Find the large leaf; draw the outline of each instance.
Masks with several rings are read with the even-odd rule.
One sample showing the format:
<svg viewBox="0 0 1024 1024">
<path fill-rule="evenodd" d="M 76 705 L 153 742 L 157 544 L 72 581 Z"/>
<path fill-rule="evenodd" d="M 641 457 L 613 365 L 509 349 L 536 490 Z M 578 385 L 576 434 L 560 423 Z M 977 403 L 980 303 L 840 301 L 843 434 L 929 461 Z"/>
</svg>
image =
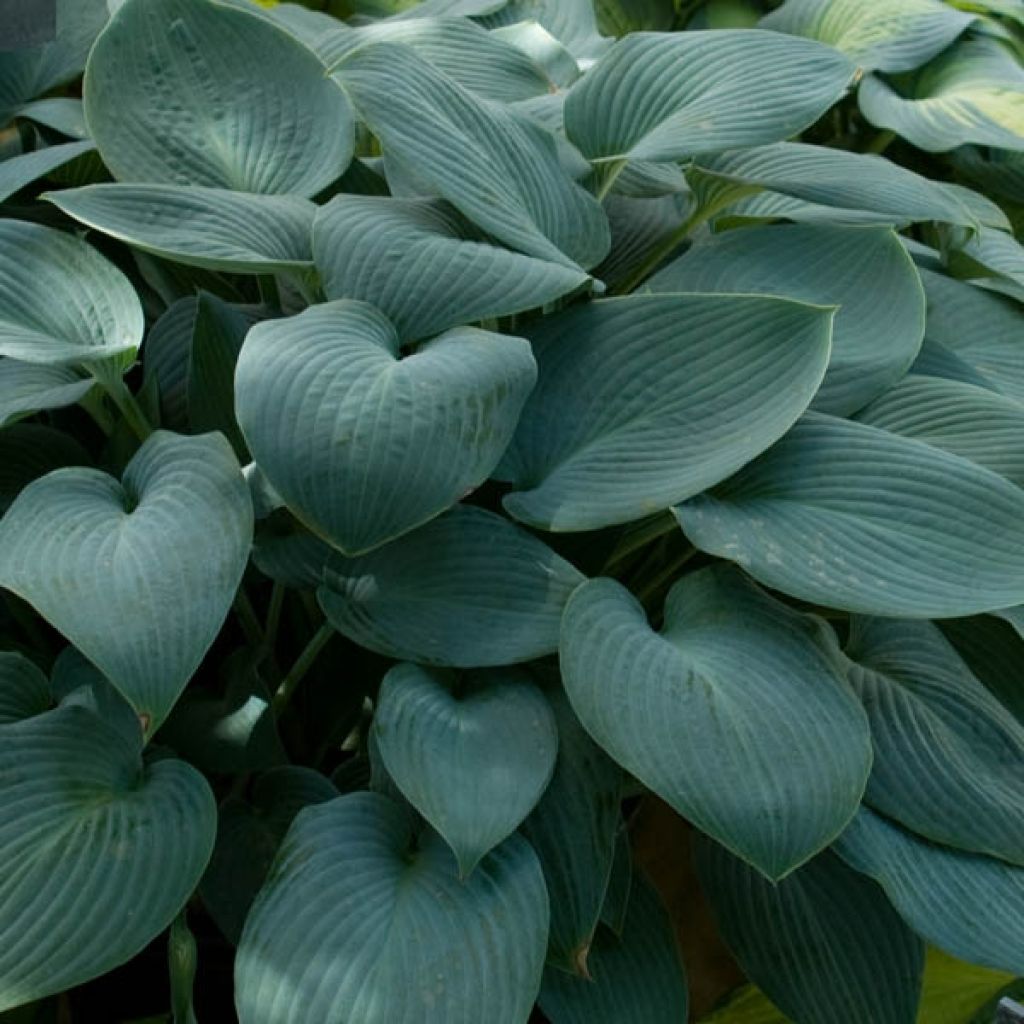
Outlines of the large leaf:
<svg viewBox="0 0 1024 1024">
<path fill-rule="evenodd" d="M 50 688 L 45 674 L 32 661 L 20 654 L 11 652 L 0 652 L 0 727 L 42 713 L 50 707 Z"/>
<path fill-rule="evenodd" d="M 852 660 L 848 675 L 869 716 L 875 758 L 864 801 L 919 834 L 946 844 L 1024 864 L 1024 726 L 977 680 L 936 626 L 930 623 L 857 617 L 853 619 L 847 653 Z"/>
<path fill-rule="evenodd" d="M 623 586 L 607 578 L 586 583 L 569 599 L 563 622 L 560 656 L 566 691 L 579 718 L 593 738 L 622 765 L 688 819 L 771 878 L 781 878 L 833 841 L 857 810 L 872 761 L 867 719 L 847 686 L 836 657 L 821 650 L 832 639 L 821 634 L 826 627 L 765 595 L 733 568 L 720 566 L 685 577 L 668 592 L 661 635 L 650 629 L 641 606 Z"/>
<path fill-rule="evenodd" d="M 844 864 L 834 853 L 825 851 L 775 886 L 709 839 L 701 837 L 695 841 L 696 866 L 722 935 L 745 972 L 794 1023 L 801 1024 L 830 1020 L 840 1012 L 846 1019 L 881 1024 L 913 1024 L 916 1018 L 924 964 L 924 944 L 904 923 L 877 885 Z"/>
<path fill-rule="evenodd" d="M 378 137 L 386 154 L 415 169 L 416 180 L 426 183 L 487 233 L 522 253 L 567 266 L 590 268 L 606 254 L 609 243 L 607 221 L 597 201 L 561 170 L 553 136 L 536 124 L 501 107 L 483 102 L 405 47 L 382 43 L 366 47 L 346 57 L 335 73 L 373 133 Z"/>
<path fill-rule="evenodd" d="M 115 356 L 129 363 L 142 340 L 144 323 L 142 309 L 134 289 L 125 275 L 85 242 L 68 234 L 33 223 L 7 219 L 0 221 L 0 354 L 35 363 L 64 364 L 100 361 Z"/>
<path fill-rule="evenodd" d="M 1024 342 L 1020 329 L 1020 308 L 1010 301 L 971 285 L 922 268 L 920 274 L 926 292 L 928 308 L 925 343 L 920 356 L 913 368 L 914 372 L 981 385 L 1024 404 Z"/>
<path fill-rule="evenodd" d="M 799 133 L 842 97 L 854 74 L 855 65 L 831 47 L 774 33 L 743 29 L 676 33 L 633 33 L 616 45 L 569 93 L 565 105 L 565 126 L 568 137 L 589 160 L 618 160 L 678 161 L 696 154 L 777 142 Z M 757 104 L 747 103 L 747 98 L 756 91 Z"/>
<path fill-rule="evenodd" d="M 645 517 L 699 492 L 730 475 L 780 437 L 808 405 L 821 382 L 829 357 L 832 310 L 769 297 L 670 295 L 624 297 L 581 305 L 543 322 L 531 335 L 541 375 L 498 473 L 517 488 L 503 500 L 507 510 L 521 521 L 552 530 L 588 530 Z"/>
<path fill-rule="evenodd" d="M 414 836 L 405 810 L 379 794 L 355 793 L 303 810 L 292 824 L 269 876 L 246 922 L 235 965 L 236 1001 L 241 1024 L 306 1024 L 377 1019 L 396 1024 L 523 1024 L 539 989 L 548 921 L 548 900 L 537 858 L 524 840 L 513 836 L 488 856 L 468 880 L 459 881 L 451 852 L 437 835 Z"/>
<path fill-rule="evenodd" d="M 688 538 L 701 549 L 736 561 L 764 584 L 809 601 L 868 614 L 925 618 L 966 615 L 1024 602 L 1024 491 L 991 471 L 926 444 L 864 424 L 847 422 L 821 413 L 808 413 L 778 444 L 723 485 L 674 509 Z"/>
<path fill-rule="evenodd" d="M 917 355 L 924 332 L 925 298 L 914 264 L 893 231 L 878 227 L 837 226 L 822 224 L 799 224 L 724 232 L 698 244 L 646 282 L 654 292 L 682 291 L 773 294 L 820 305 L 839 306 L 834 323 L 829 368 L 811 407 L 842 416 L 860 407 L 900 379 Z"/>
<path fill-rule="evenodd" d="M 593 0 L 508 0 L 508 3 L 491 3 L 492 11 L 487 11 L 480 21 L 491 28 L 515 24 L 527 19 L 535 20 L 582 62 L 589 64 L 604 53 L 611 41 L 599 34 Z M 433 0 L 427 0 L 427 7 Z"/>
<path fill-rule="evenodd" d="M 251 194 L 215 188 L 162 184 L 100 184 L 50 193 L 46 197 L 69 216 L 140 250 L 177 262 L 212 270 L 258 274 L 303 269 L 312 264 L 310 236 L 316 207 L 300 197 Z"/>
<path fill-rule="evenodd" d="M 698 158 L 695 172 L 720 187 L 733 187 L 741 197 L 744 189 L 763 188 L 817 204 L 884 215 L 895 225 L 917 220 L 934 220 L 973 227 L 976 219 L 958 196 L 938 182 L 934 182 L 882 157 L 803 143 L 782 143 Z"/>
<path fill-rule="evenodd" d="M 1024 868 L 982 855 L 954 850 L 925 840 L 863 807 L 836 845 L 835 850 L 856 870 L 876 879 L 907 923 L 924 938 L 963 960 L 1020 974 L 1024 972 L 1024 933 L 1019 926 L 1024 910 Z"/>
<path fill-rule="evenodd" d="M 83 707 L 66 706 L 0 729 L 0 801 L 7 810 L 0 825 L 0 852 L 5 868 L 0 881 L 0 1011 L 77 985 L 126 962 L 167 926 L 194 889 L 211 853 L 216 823 L 216 806 L 207 783 L 193 768 L 167 757 L 144 766 L 140 757 L 141 730 L 133 741 Z"/>
<path fill-rule="evenodd" d="M 312 251 L 328 299 L 358 299 L 374 304 L 391 319 L 402 342 L 416 341 L 457 325 L 540 307 L 583 285 L 589 278 L 583 271 L 505 249 L 489 242 L 447 202 L 342 194 L 320 209 L 314 228 Z"/>
<path fill-rule="evenodd" d="M 974 19 L 974 15 L 958 10 L 937 0 L 817 0 L 787 0 L 780 8 L 761 19 L 761 27 L 816 39 L 828 43 L 845 53 L 866 71 L 877 70 L 891 72 L 912 70 L 930 59 L 952 43 Z"/>
<path fill-rule="evenodd" d="M 24 598 L 90 659 L 112 681 L 136 709 L 148 734 L 162 721 L 215 638 L 229 610 L 248 558 L 252 532 L 252 512 L 248 491 L 227 441 L 217 435 L 186 438 L 160 431 L 151 436 L 127 466 L 121 482 L 95 469 L 59 469 L 25 488 L 0 522 L 0 584 Z"/>
<path fill-rule="evenodd" d="M 0 361 L 0 426 L 5 426 L 23 417 L 39 411 L 59 408 L 79 402 L 95 386 L 95 382 L 68 366 L 31 363 L 3 357 Z"/>
<path fill-rule="evenodd" d="M 626 775 L 586 734 L 560 687 L 552 686 L 547 693 L 558 727 L 558 752 L 554 774 L 538 805 L 521 827 L 540 859 L 551 903 L 551 914 L 547 955 L 548 962 L 555 970 L 587 977 L 588 959 L 611 882 L 618 838 L 623 827 L 620 809 Z"/>
<path fill-rule="evenodd" d="M 393 539 L 434 517 L 488 478 L 508 444 L 537 373 L 526 341 L 469 328 L 455 328 L 399 359 L 399 338 L 391 321 L 367 303 L 343 300 L 313 307 L 294 317 L 263 322 L 248 332 L 235 372 L 237 418 L 254 459 L 293 512 L 311 529 L 348 553 L 361 553 Z"/>
<path fill-rule="evenodd" d="M 1024 149 L 1024 70 L 1010 52 L 993 38 L 973 38 L 958 43 L 924 68 L 904 88 L 897 88 L 872 74 L 862 81 L 858 94 L 860 108 L 867 120 L 877 126 L 895 131 L 921 149 L 928 151 L 946 151 L 970 143 L 1017 150 Z"/>
<path fill-rule="evenodd" d="M 538 1003 L 551 1024 L 681 1024 L 687 1019 L 688 997 L 686 978 L 680 958 L 671 919 L 653 887 L 641 876 L 634 881 L 622 936 L 602 925 L 590 950 L 588 965 L 593 980 L 576 978 L 551 966 L 546 970 Z"/>
<path fill-rule="evenodd" d="M 911 373 L 856 415 L 859 421 L 905 436 L 918 439 L 989 468 L 1024 488 L 1024 405 L 974 384 Z"/>
<path fill-rule="evenodd" d="M 125 0 L 100 36 L 90 54 L 83 90 L 88 125 L 105 164 L 119 180 L 229 188 L 244 192 L 313 195 L 346 170 L 354 144 L 352 114 L 343 94 L 325 74 L 322 63 L 299 41 L 266 20 L 209 0 Z"/>
<path fill-rule="evenodd" d="M 405 797 L 442 836 L 455 853 L 461 877 L 467 877 L 482 858 L 517 828 L 541 798 L 554 769 L 558 745 L 558 732 L 549 704 L 525 670 L 509 669 L 460 675 L 404 663 L 387 672 L 381 687 L 372 724 L 377 747 L 388 774 Z"/>
<path fill-rule="evenodd" d="M 326 567 L 324 582 L 317 591 L 318 601 L 336 629 L 363 646 L 389 656 L 429 664 L 460 667 L 496 666 L 534 659 L 557 650 L 560 615 L 570 592 L 584 580 L 580 572 L 531 535 L 498 516 L 474 507 L 459 505 L 422 527 L 377 550 L 353 559 L 335 554 Z"/>
<path fill-rule="evenodd" d="M 0 202 L 4 201 L 16 192 L 83 154 L 94 150 L 94 144 L 87 140 L 54 145 L 9 158 L 0 162 Z"/>
</svg>

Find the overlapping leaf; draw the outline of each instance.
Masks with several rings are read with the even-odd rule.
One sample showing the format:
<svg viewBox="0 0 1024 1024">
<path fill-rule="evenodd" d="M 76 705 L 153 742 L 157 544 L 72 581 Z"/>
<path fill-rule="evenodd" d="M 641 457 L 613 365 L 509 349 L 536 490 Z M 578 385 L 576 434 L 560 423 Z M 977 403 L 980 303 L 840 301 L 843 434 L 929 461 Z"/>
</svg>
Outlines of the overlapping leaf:
<svg viewBox="0 0 1024 1024">
<path fill-rule="evenodd" d="M 76 403 L 86 396 L 95 385 L 95 381 L 68 366 L 25 362 L 3 357 L 0 361 L 0 426 L 5 426 L 19 419 L 39 411 L 59 408 Z"/>
<path fill-rule="evenodd" d="M 579 588 L 570 599 L 564 617 L 560 655 L 566 690 L 580 721 L 607 752 L 684 816 L 773 879 L 782 877 L 834 840 L 856 811 L 872 763 L 867 721 L 841 675 L 835 659 L 820 648 L 820 625 L 764 595 L 734 569 L 719 566 L 685 577 L 668 593 L 662 634 L 653 633 L 637 600 L 617 582 L 597 579 Z"/>
<path fill-rule="evenodd" d="M 375 1016 L 394 1024 L 519 1024 L 527 1018 L 540 985 L 548 917 L 548 901 L 539 864 L 528 843 L 515 835 L 487 856 L 468 880 L 458 880 L 453 856 L 439 836 L 427 834 L 416 840 L 404 809 L 378 794 L 356 793 L 304 810 L 291 826 L 269 876 L 247 919 L 235 963 L 236 1001 L 241 1024 L 320 1024 L 327 1020 L 357 1020 Z"/>
<path fill-rule="evenodd" d="M 808 414 L 768 452 L 719 487 L 674 509 L 687 536 L 701 549 L 737 562 L 764 584 L 812 602 L 870 614 L 924 618 L 966 615 L 1024 601 L 1024 491 L 990 470 L 916 440 L 816 412 Z"/>
<path fill-rule="evenodd" d="M 644 517 L 701 491 L 728 476 L 780 437 L 808 405 L 821 382 L 829 356 L 832 310 L 769 297 L 666 294 L 598 301 L 549 318 L 530 334 L 540 371 L 538 384 L 525 406 L 519 428 L 497 474 L 516 487 L 504 500 L 505 508 L 520 521 L 553 530 L 587 530 Z"/>
<path fill-rule="evenodd" d="M 101 669 L 135 707 L 148 734 L 166 715 L 215 638 L 229 610 L 247 560 L 252 533 L 252 506 L 237 463 L 225 439 L 213 434 L 190 439 L 158 431 L 128 464 L 121 482 L 95 469 L 56 470 L 23 490 L 0 523 L 0 584 L 25 599 Z"/>
<path fill-rule="evenodd" d="M 6 159 L 0 162 L 0 202 L 4 201 L 16 192 L 85 153 L 93 151 L 95 147 L 91 141 L 87 140 L 54 145 Z"/>
<path fill-rule="evenodd" d="M 15 652 L 0 652 L 0 727 L 42 713 L 49 708 L 51 701 L 48 681 L 42 670 L 26 657 Z"/>
<path fill-rule="evenodd" d="M 316 596 L 335 629 L 362 645 L 391 657 L 435 665 L 461 667 L 497 666 L 534 659 L 557 650 L 560 618 L 568 596 L 583 580 L 582 574 L 543 543 L 501 517 L 478 508 L 458 505 L 433 521 L 395 541 L 358 558 L 331 557 Z"/>
<path fill-rule="evenodd" d="M 487 479 L 510 440 L 523 405 L 536 379 L 535 363 L 524 340 L 461 327 L 436 338 L 400 360 L 399 339 L 390 320 L 367 303 L 345 300 L 313 307 L 294 317 L 260 323 L 248 333 L 237 366 L 235 380 L 237 418 L 254 459 L 295 514 L 309 527 L 345 552 L 361 553 L 396 538 L 437 515 Z"/>
</svg>

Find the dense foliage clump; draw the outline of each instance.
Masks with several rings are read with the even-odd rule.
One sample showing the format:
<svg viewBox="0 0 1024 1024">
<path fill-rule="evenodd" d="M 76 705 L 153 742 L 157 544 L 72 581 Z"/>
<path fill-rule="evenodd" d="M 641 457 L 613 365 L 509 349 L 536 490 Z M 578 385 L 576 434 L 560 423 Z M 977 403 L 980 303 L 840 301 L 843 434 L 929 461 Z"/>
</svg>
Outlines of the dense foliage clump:
<svg viewBox="0 0 1024 1024">
<path fill-rule="evenodd" d="M 992 1000 L 1024 971 L 1024 256 L 1024 1 L 1008 0 L 334 0 L 326 9 L 248 0 L 57 0 L 56 38 L 0 53 L 0 1022 L 316 1024 L 683 1024 L 687 1019 L 808 1024 L 989 1024 Z"/>
</svg>

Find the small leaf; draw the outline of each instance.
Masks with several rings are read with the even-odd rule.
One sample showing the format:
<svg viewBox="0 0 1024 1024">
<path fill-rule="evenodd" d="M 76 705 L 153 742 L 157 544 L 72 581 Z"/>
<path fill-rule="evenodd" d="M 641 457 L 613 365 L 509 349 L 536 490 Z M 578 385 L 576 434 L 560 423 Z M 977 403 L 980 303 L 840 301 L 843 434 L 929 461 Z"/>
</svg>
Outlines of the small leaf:
<svg viewBox="0 0 1024 1024">
<path fill-rule="evenodd" d="M 449 204 L 439 201 L 344 195 L 334 197 L 317 215 L 313 237 L 314 257 L 328 299 L 361 299 L 378 307 L 393 323 L 403 343 L 413 342 L 455 326 L 490 317 L 503 316 L 546 305 L 591 280 L 582 270 L 510 251 L 490 243 Z"/>
<path fill-rule="evenodd" d="M 424 526 L 359 558 L 331 557 L 316 597 L 335 629 L 365 647 L 391 657 L 425 664 L 458 667 L 499 666 L 538 658 L 557 649 L 559 624 L 565 601 L 584 576 L 530 534 L 497 515 L 478 508 L 459 505 Z"/>
<path fill-rule="evenodd" d="M 803 1022 L 832 1020 L 839 1012 L 845 1019 L 882 1024 L 913 1024 L 916 1018 L 924 964 L 924 945 L 900 918 L 878 886 L 844 864 L 834 853 L 825 851 L 778 884 L 772 884 L 712 841 L 699 836 L 695 841 L 696 864 L 704 891 L 711 903 L 720 932 L 743 969 L 791 1021 Z"/>
<path fill-rule="evenodd" d="M 247 919 L 235 964 L 236 1003 L 241 1024 L 320 1024 L 328 1020 L 366 1020 L 376 1017 L 391 1024 L 521 1024 L 528 1016 L 540 985 L 549 904 L 538 862 L 527 842 L 515 835 L 487 856 L 468 880 L 458 880 L 453 856 L 439 836 L 428 834 L 415 840 L 405 811 L 384 796 L 357 792 L 302 811 L 292 824 L 269 876 Z"/>
<path fill-rule="evenodd" d="M 683 578 L 667 595 L 662 634 L 653 633 L 638 602 L 617 582 L 605 579 L 586 582 L 570 598 L 562 624 L 561 664 L 567 693 L 586 730 L 610 755 L 681 814 L 771 878 L 781 878 L 831 842 L 856 812 L 872 761 L 867 719 L 841 676 L 835 654 L 822 651 L 831 641 L 818 621 L 795 612 L 762 593 L 735 570 L 720 565 Z"/>
<path fill-rule="evenodd" d="M 877 881 L 905 921 L 921 936 L 960 959 L 1020 974 L 1024 971 L 1024 933 L 1019 926 L 1024 910 L 1024 869 L 990 857 L 954 850 L 925 840 L 863 807 L 834 848 L 849 865 Z"/>
<path fill-rule="evenodd" d="M 311 202 L 293 195 L 260 195 L 192 185 L 150 184 L 99 184 L 49 193 L 45 197 L 74 219 L 141 250 L 169 260 L 206 269 L 253 274 L 302 270 L 312 265 L 310 237 L 316 207 Z"/>
<path fill-rule="evenodd" d="M 813 398 L 829 361 L 831 310 L 768 297 L 666 294 L 632 296 L 581 305 L 544 320 L 531 336 L 540 378 L 524 409 L 520 425 L 497 474 L 517 488 L 503 499 L 505 508 L 520 521 L 549 530 L 590 530 L 638 519 L 662 510 L 723 480 L 783 435 Z"/>
<path fill-rule="evenodd" d="M 388 773 L 406 798 L 443 837 L 456 855 L 461 877 L 468 877 L 481 858 L 513 832 L 539 801 L 554 771 L 558 742 L 557 727 L 548 703 L 524 670 L 509 669 L 467 674 L 462 677 L 405 663 L 390 670 L 382 683 L 372 724 L 377 746 Z"/>
<path fill-rule="evenodd" d="M 36 412 L 60 408 L 77 403 L 92 390 L 96 382 L 68 366 L 24 362 L 3 357 L 0 361 L 0 428 Z"/>
<path fill-rule="evenodd" d="M 92 247 L 71 235 L 33 223 L 7 219 L 0 221 L 0 354 L 39 364 L 78 364 L 116 357 L 127 366 L 141 343 L 144 325 L 141 304 L 129 280 Z"/>
<path fill-rule="evenodd" d="M 566 135 L 589 160 L 679 161 L 694 155 L 781 141 L 804 130 L 843 96 L 854 75 L 855 65 L 829 46 L 772 33 L 743 29 L 676 33 L 635 33 L 622 40 L 569 92 L 565 107 Z M 757 104 L 745 101 L 756 90 Z"/>
<path fill-rule="evenodd" d="M 721 486 L 674 509 L 687 537 L 700 549 L 736 561 L 763 584 L 808 601 L 868 614 L 917 618 L 952 617 L 1001 608 L 1024 601 L 1024 491 L 985 468 L 921 442 L 819 413 L 807 413 L 782 441 Z"/>
<path fill-rule="evenodd" d="M 6 868 L 0 881 L 0 926 L 5 937 L 0 953 L 0 1011 L 73 987 L 129 960 L 166 927 L 194 889 L 213 848 L 216 809 L 211 791 L 202 776 L 182 762 L 165 758 L 144 766 L 140 758 L 141 730 L 134 743 L 83 707 L 68 706 L 0 728 L 0 803 L 20 812 L 6 815 L 0 828 L 0 856 Z"/>
<path fill-rule="evenodd" d="M 48 175 L 53 171 L 85 153 L 93 151 L 95 147 L 91 140 L 59 144 L 39 149 L 3 160 L 0 164 L 0 203 L 26 186 Z"/>
<path fill-rule="evenodd" d="M 313 195 L 340 175 L 349 163 L 354 145 L 352 114 L 343 94 L 325 74 L 322 63 L 298 40 L 261 17 L 208 0 L 124 0 L 90 53 L 83 90 L 87 122 L 104 162 L 118 180 L 235 189 L 242 192 Z"/>
<path fill-rule="evenodd" d="M 392 540 L 436 516 L 483 482 L 493 470 L 512 435 L 522 406 L 536 379 L 535 364 L 526 341 L 465 327 L 446 332 L 400 360 L 398 337 L 389 319 L 364 302 L 342 301 L 314 306 L 297 316 L 260 323 L 248 333 L 235 372 L 236 411 L 241 429 L 256 462 L 297 518 L 346 553 L 361 553 Z"/>
<path fill-rule="evenodd" d="M 121 483 L 96 469 L 57 469 L 23 490 L 0 523 L 0 583 L 33 605 L 110 679 L 144 718 L 148 734 L 163 720 L 216 636 L 228 612 L 247 561 L 252 532 L 252 511 L 247 489 L 227 442 L 215 435 L 187 439 L 161 431 L 153 434 L 129 463 Z"/>
</svg>

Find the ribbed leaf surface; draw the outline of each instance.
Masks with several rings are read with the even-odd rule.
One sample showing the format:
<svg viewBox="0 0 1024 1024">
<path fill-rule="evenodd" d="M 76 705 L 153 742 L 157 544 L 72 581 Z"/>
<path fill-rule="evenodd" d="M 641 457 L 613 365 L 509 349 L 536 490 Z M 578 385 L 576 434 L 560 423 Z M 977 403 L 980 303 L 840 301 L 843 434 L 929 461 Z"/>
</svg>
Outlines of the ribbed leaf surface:
<svg viewBox="0 0 1024 1024">
<path fill-rule="evenodd" d="M 0 358 L 0 426 L 4 426 L 38 411 L 60 408 L 74 404 L 84 397 L 95 385 L 94 379 L 84 377 L 77 371 L 69 366 L 32 363 L 6 358 Z"/>
<path fill-rule="evenodd" d="M 973 38 L 958 43 L 918 73 L 910 84 L 899 90 L 877 76 L 871 75 L 864 79 L 858 91 L 859 108 L 870 123 L 895 131 L 919 148 L 931 152 L 947 151 L 965 144 L 976 144 L 1015 150 L 1024 149 L 1024 70 L 1009 50 L 992 38 Z"/>
<path fill-rule="evenodd" d="M 251 453 L 277 492 L 307 526 L 345 552 L 361 553 L 394 539 L 437 515 L 488 478 L 511 438 L 524 403 L 536 380 L 536 368 L 526 341 L 469 328 L 453 329 L 400 359 L 398 335 L 389 319 L 367 303 L 345 300 L 315 306 L 294 317 L 263 322 L 248 332 L 235 372 L 236 414 Z"/>
<path fill-rule="evenodd" d="M 678 161 L 694 155 L 780 141 L 801 132 L 842 97 L 855 72 L 855 65 L 831 47 L 778 34 L 752 30 L 723 30 L 676 33 L 633 33 L 619 43 L 570 91 L 565 103 L 565 126 L 568 137 L 588 159 Z M 753 105 L 746 100 L 756 90 L 758 102 Z"/>
<path fill-rule="evenodd" d="M 607 578 L 586 583 L 571 596 L 564 615 L 560 655 L 566 690 L 578 716 L 593 738 L 616 760 L 687 818 L 771 878 L 782 877 L 831 842 L 853 816 L 863 793 L 871 762 L 867 719 L 847 687 L 834 653 L 824 653 L 823 624 L 793 611 L 762 593 L 733 568 L 717 566 L 683 578 L 667 595 L 662 634 L 650 629 L 641 606 L 623 586 Z"/>
<path fill-rule="evenodd" d="M 241 1024 L 323 1024 L 328 1021 L 386 1021 L 390 1024 L 517 1024 L 526 1020 L 540 985 L 549 904 L 539 864 L 528 843 L 516 835 L 490 854 L 467 881 L 458 880 L 453 856 L 439 836 L 428 834 L 415 841 L 406 811 L 385 797 L 357 792 L 302 811 L 292 824 L 269 876 L 246 922 L 235 965 L 236 1001 Z"/>
<path fill-rule="evenodd" d="M 197 186 L 167 185 L 99 184 L 47 194 L 47 198 L 72 218 L 139 249 L 170 260 L 207 269 L 243 273 L 265 273 L 301 269 L 312 264 L 310 234 L 316 209 L 312 203 L 296 196 L 268 196 Z"/>
<path fill-rule="evenodd" d="M 97 361 L 116 356 L 130 362 L 142 339 L 144 323 L 140 302 L 128 278 L 84 241 L 63 232 L 33 223 L 7 219 L 0 221 L 0 354 L 35 363 L 66 364 Z"/>
<path fill-rule="evenodd" d="M 682 1024 L 687 1020 L 688 998 L 686 978 L 677 947 L 672 921 L 653 887 L 643 877 L 637 877 L 634 882 L 624 928 L 621 937 L 602 925 L 590 950 L 588 965 L 593 980 L 576 978 L 551 966 L 545 972 L 538 1005 L 552 1024 Z"/>
<path fill-rule="evenodd" d="M 0 162 L 0 202 L 4 201 L 16 192 L 81 155 L 96 149 L 91 140 L 87 140 L 54 145 L 9 158 Z"/>
<path fill-rule="evenodd" d="M 916 357 L 924 334 L 925 300 L 916 269 L 894 232 L 880 227 L 860 227 L 819 224 L 798 224 L 724 232 L 696 245 L 646 283 L 653 292 L 679 291 L 772 294 L 819 305 L 839 306 L 833 325 L 832 352 L 825 377 L 811 407 L 840 415 L 855 411 L 901 378 Z"/>
<path fill-rule="evenodd" d="M 514 252 L 488 242 L 447 202 L 340 194 L 319 211 L 314 228 L 312 251 L 328 299 L 358 299 L 374 304 L 391 319 L 403 343 L 413 342 L 457 325 L 540 307 L 578 288 L 590 279 L 584 271 Z"/>
<path fill-rule="evenodd" d="M 196 885 L 212 850 L 217 812 L 211 791 L 202 776 L 181 761 L 163 758 L 144 767 L 140 758 L 141 731 L 134 742 L 84 708 L 70 706 L 0 728 L 0 802 L 7 810 L 0 822 L 0 855 L 5 866 L 0 882 L 0 1011 L 75 986 L 130 959 L 169 924 Z"/>
<path fill-rule="evenodd" d="M 875 756 L 865 801 L 875 809 L 916 832 L 938 842 L 1024 864 L 1024 727 L 974 676 L 936 626 L 930 623 L 855 617 L 846 654 L 853 660 L 847 675 L 869 715 Z"/>
<path fill-rule="evenodd" d="M 517 488 L 503 500 L 506 509 L 521 521 L 552 530 L 588 530 L 645 517 L 699 492 L 730 475 L 782 435 L 809 404 L 820 383 L 829 357 L 832 310 L 769 297 L 667 294 L 632 296 L 582 305 L 546 320 L 531 333 L 540 378 L 524 409 L 520 425 L 497 474 Z"/>
<path fill-rule="evenodd" d="M 921 838 L 863 807 L 834 848 L 855 869 L 878 881 L 904 920 L 921 936 L 960 959 L 1020 974 L 1024 971 L 1024 931 L 1019 927 L 1024 909 L 1024 868 L 982 855 L 953 850 Z"/>
<path fill-rule="evenodd" d="M 780 443 L 723 485 L 674 509 L 688 538 L 701 549 L 737 562 L 764 584 L 809 601 L 868 614 L 922 618 L 961 616 L 1011 605 L 1024 601 L 1024 491 L 991 471 L 926 444 L 859 423 L 848 422 L 819 413 L 807 413 Z"/>
<path fill-rule="evenodd" d="M 12 652 L 0 652 L 0 727 L 41 713 L 47 710 L 51 702 L 49 685 L 46 676 L 34 663 L 21 654 Z"/>
<path fill-rule="evenodd" d="M 106 165 L 118 180 L 228 188 L 244 192 L 313 195 L 346 170 L 354 145 L 352 114 L 343 94 L 325 74 L 320 60 L 298 40 L 263 18 L 208 0 L 125 0 L 91 50 L 83 88 L 88 126 Z"/>
<path fill-rule="evenodd" d="M 722 935 L 745 972 L 795 1024 L 815 1024 L 832 1019 L 839 1007 L 847 1019 L 880 1024 L 915 1024 L 924 964 L 924 943 L 904 924 L 878 885 L 846 866 L 834 853 L 824 852 L 775 886 L 714 842 L 700 836 L 694 843 L 698 873 Z"/>
<path fill-rule="evenodd" d="M 0 431 L 0 511 L 5 511 L 27 484 L 57 468 L 68 466 L 82 466 L 91 464 L 90 455 L 80 443 L 68 434 L 42 424 L 30 423 L 16 423 Z"/>
<path fill-rule="evenodd" d="M 973 15 L 946 5 L 939 0 L 848 0 L 787 0 L 781 7 L 761 19 L 760 25 L 765 28 L 821 40 L 844 52 L 864 70 L 893 72 L 913 70 L 947 47 L 974 19 Z"/>
<path fill-rule="evenodd" d="M 160 431 L 151 437 L 128 464 L 121 482 L 96 469 L 57 469 L 23 490 L 0 523 L 0 584 L 23 598 L 99 667 L 133 705 L 149 733 L 165 717 L 216 636 L 230 608 L 247 561 L 252 533 L 252 505 L 236 460 L 225 440 L 217 435 L 187 438 Z"/>
<path fill-rule="evenodd" d="M 488 234 L 523 253 L 573 268 L 594 266 L 606 253 L 609 243 L 607 221 L 597 201 L 570 178 L 559 165 L 553 136 L 536 124 L 504 108 L 484 102 L 427 63 L 408 48 L 380 42 L 351 54 L 334 70 L 359 113 L 382 144 L 384 152 L 415 171 L 416 179 L 427 184 Z"/>
<path fill-rule="evenodd" d="M 443 837 L 456 855 L 460 876 L 468 877 L 478 862 L 517 828 L 541 798 L 554 769 L 558 745 L 557 727 L 549 704 L 525 670 L 507 669 L 463 675 L 404 663 L 390 670 L 382 682 L 373 720 L 377 748 L 388 773 L 403 795 Z"/>
<path fill-rule="evenodd" d="M 443 666 L 466 667 L 496 666 L 534 659 L 557 650 L 559 624 L 566 599 L 584 578 L 575 568 L 534 537 L 499 516 L 474 507 L 459 505 L 422 527 L 385 546 L 357 558 L 332 557 L 316 596 L 335 628 L 361 645 L 395 658 Z"/>
<path fill-rule="evenodd" d="M 974 384 L 912 373 L 906 376 L 893 388 L 874 401 L 857 415 L 859 421 L 905 436 L 921 440 L 993 470 L 1024 488 L 1024 405 Z"/>
</svg>

